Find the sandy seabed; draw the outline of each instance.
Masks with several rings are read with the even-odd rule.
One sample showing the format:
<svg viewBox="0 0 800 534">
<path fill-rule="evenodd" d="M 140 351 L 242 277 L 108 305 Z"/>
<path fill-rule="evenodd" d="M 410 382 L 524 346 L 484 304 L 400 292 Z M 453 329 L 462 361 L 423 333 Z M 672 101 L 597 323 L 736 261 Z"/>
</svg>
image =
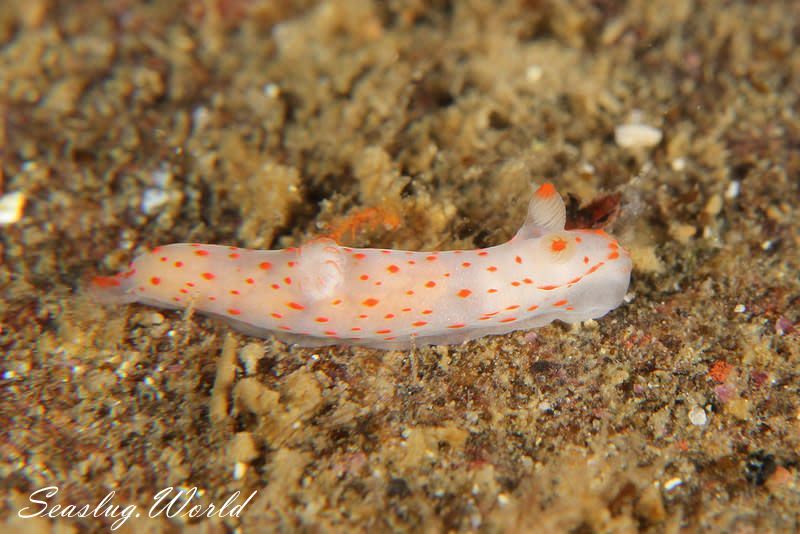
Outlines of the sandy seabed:
<svg viewBox="0 0 800 534">
<path fill-rule="evenodd" d="M 8 532 L 108 532 L 113 518 L 20 518 L 33 492 L 52 485 L 60 490 L 51 504 L 95 505 L 113 490 L 115 505 L 139 507 L 117 532 L 639 532 L 785 532 L 800 529 L 800 95 L 800 2 L 690 0 L 328 1 L 184 0 L 175 2 L 6 0 L 0 6 L 0 194 L 22 193 L 26 202 L 19 221 L 0 227 L 0 518 Z M 635 258 L 627 303 L 601 319 L 573 327 L 562 324 L 450 346 L 388 352 L 356 348 L 304 349 L 236 334 L 221 321 L 140 306 L 99 307 L 85 291 L 88 278 L 121 270 L 136 254 L 161 243 L 202 242 L 257 248 L 288 248 L 330 231 L 364 210 L 398 214 L 399 225 L 363 224 L 346 238 L 350 245 L 425 250 L 484 247 L 504 242 L 520 225 L 533 184 L 548 179 L 583 205 L 616 193 L 621 201 L 608 227 Z M 155 495 L 169 487 L 198 489 L 191 504 L 219 506 L 236 491 L 253 496 L 238 515 L 205 519 L 147 517 Z M 629 147 L 614 129 L 629 122 L 649 125 L 662 135 Z"/>
</svg>

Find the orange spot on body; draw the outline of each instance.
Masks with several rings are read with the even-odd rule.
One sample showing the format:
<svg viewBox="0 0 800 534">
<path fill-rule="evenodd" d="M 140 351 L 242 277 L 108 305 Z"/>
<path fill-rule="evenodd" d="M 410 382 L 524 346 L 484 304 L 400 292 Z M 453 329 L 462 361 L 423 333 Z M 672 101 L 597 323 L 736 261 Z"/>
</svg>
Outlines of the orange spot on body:
<svg viewBox="0 0 800 534">
<path fill-rule="evenodd" d="M 471 264 L 470 262 L 463 262 L 461 267 L 468 268 L 472 265 Z"/>
<path fill-rule="evenodd" d="M 462 323 L 458 323 L 460 324 L 455 324 L 447 326 L 447 328 L 452 329 L 457 329 L 465 327 L 466 325 Z"/>
<path fill-rule="evenodd" d="M 520 256 L 516 256 L 515 259 L 516 263 L 521 264 L 522 262 L 522 258 Z"/>
<path fill-rule="evenodd" d="M 273 312 L 271 315 L 274 318 L 279 319 L 283 318 L 283 315 L 278 313 Z"/>
<path fill-rule="evenodd" d="M 259 268 L 263 270 L 269 270 L 272 266 L 270 262 L 263 262 L 259 264 Z"/>
<path fill-rule="evenodd" d="M 537 289 L 544 290 L 552 290 L 556 289 L 561 286 L 555 285 L 546 285 L 542 286 L 538 286 Z"/>
<path fill-rule="evenodd" d="M 342 302 L 342 300 L 340 299 L 336 299 L 330 303 L 335 306 L 341 304 Z"/>
<path fill-rule="evenodd" d="M 380 302 L 376 299 L 372 298 L 367 298 L 361 303 L 364 305 L 369 307 L 373 307 L 379 303 Z"/>
<path fill-rule="evenodd" d="M 178 268 L 182 267 L 184 264 L 184 263 L 180 261 L 176 261 L 174 264 L 175 267 Z"/>
<path fill-rule="evenodd" d="M 337 335 L 336 331 L 328 330 L 327 330 L 323 332 L 323 333 L 328 336 L 335 336 Z"/>
<path fill-rule="evenodd" d="M 487 290 L 487 293 L 496 293 L 499 291 L 496 289 L 492 288 Z"/>
<path fill-rule="evenodd" d="M 601 267 L 604 265 L 604 262 L 600 262 L 596 264 L 589 269 L 586 274 L 591 274 L 595 272 Z"/>
<path fill-rule="evenodd" d="M 237 309 L 233 308 L 229 309 L 228 308 L 228 313 L 232 315 L 240 315 L 241 313 L 241 311 Z"/>
<path fill-rule="evenodd" d="M 555 238 L 551 243 L 550 247 L 552 252 L 560 252 L 566 249 L 568 245 L 566 241 L 560 238 Z"/>
<path fill-rule="evenodd" d="M 477 254 L 477 255 L 482 257 L 484 256 L 488 256 L 489 253 L 485 251 L 479 251 Z"/>
<path fill-rule="evenodd" d="M 521 284 L 520 282 L 516 281 L 512 282 L 511 285 L 515 287 L 519 287 Z"/>
<path fill-rule="evenodd" d="M 505 318 L 500 320 L 499 322 L 502 323 L 507 323 L 512 322 L 518 320 L 514 317 L 508 317 L 510 318 Z"/>
<path fill-rule="evenodd" d="M 211 280 L 215 278 L 215 275 L 212 273 L 206 272 L 201 274 L 201 277 L 207 280 Z"/>
<path fill-rule="evenodd" d="M 297 310 L 304 310 L 305 308 L 304 306 L 298 303 L 294 302 L 288 302 L 286 305 L 290 308 Z"/>
<path fill-rule="evenodd" d="M 273 283 L 270 287 L 275 290 L 279 289 L 280 288 L 279 284 Z"/>
<path fill-rule="evenodd" d="M 532 284 L 533 282 L 530 278 L 526 278 L 522 281 L 526 284 Z"/>
<path fill-rule="evenodd" d="M 254 279 L 252 278 L 248 278 L 244 281 L 248 284 L 254 284 Z"/>
<path fill-rule="evenodd" d="M 352 326 L 351 331 L 361 331 L 361 328 L 359 327 L 353 327 Z"/>
<path fill-rule="evenodd" d="M 182 288 L 178 291 L 183 294 L 187 294 L 189 293 L 187 289 Z"/>
<path fill-rule="evenodd" d="M 111 288 L 120 286 L 120 281 L 115 277 L 97 276 L 92 279 L 93 285 L 99 288 Z"/>
<path fill-rule="evenodd" d="M 293 267 L 297 264 L 295 261 L 290 261 L 288 262 L 287 263 L 288 267 L 292 268 Z"/>
<path fill-rule="evenodd" d="M 391 313 L 389 313 L 384 316 L 384 319 L 391 319 L 395 317 L 395 315 Z"/>
<path fill-rule="evenodd" d="M 490 272 L 495 272 L 497 271 L 497 267 L 495 266 L 491 266 L 486 269 L 486 270 Z"/>
<path fill-rule="evenodd" d="M 323 323 L 329 322 L 329 319 L 326 317 L 316 317 L 315 320 L 316 322 Z"/>
<path fill-rule="evenodd" d="M 426 325 L 428 323 L 425 321 L 417 321 L 413 323 L 412 322 L 412 326 L 419 327 Z"/>
<path fill-rule="evenodd" d="M 405 307 L 407 308 L 402 308 L 401 311 L 404 312 L 409 312 L 413 309 L 409 307 Z"/>
<path fill-rule="evenodd" d="M 232 253 L 227 256 L 231 259 L 238 259 L 240 256 L 240 254 L 236 253 Z"/>
<path fill-rule="evenodd" d="M 438 259 L 438 256 L 434 254 L 435 255 L 430 255 L 426 256 L 426 260 L 429 261 L 434 261 Z"/>
<path fill-rule="evenodd" d="M 588 264 L 590 260 L 589 259 L 587 256 L 584 256 L 583 260 L 584 264 Z"/>
<path fill-rule="evenodd" d="M 537 305 L 533 305 L 528 308 L 527 307 L 527 311 L 534 311 L 540 307 Z"/>
<path fill-rule="evenodd" d="M 472 294 L 472 291 L 471 291 L 467 289 L 461 289 L 457 294 L 459 297 L 464 298 L 465 298 Z"/>
<path fill-rule="evenodd" d="M 198 256 L 208 256 L 209 254 L 209 252 L 205 250 L 196 250 L 195 253 Z"/>
<path fill-rule="evenodd" d="M 569 301 L 565 300 L 560 300 L 558 301 L 553 303 L 553 307 L 560 307 L 565 305 Z"/>
<path fill-rule="evenodd" d="M 540 198 L 545 199 L 549 198 L 556 194 L 557 194 L 556 190 L 552 183 L 546 182 L 539 187 L 535 193 L 536 196 Z"/>
<path fill-rule="evenodd" d="M 382 330 L 378 330 L 377 329 L 376 334 L 389 334 L 392 332 L 391 329 L 383 329 Z"/>
<path fill-rule="evenodd" d="M 430 288 L 432 288 L 436 286 L 436 283 L 433 281 L 428 281 L 425 285 L 425 287 Z"/>
<path fill-rule="evenodd" d="M 505 309 L 509 311 L 514 310 L 520 307 L 519 305 L 511 305 L 513 306 L 509 306 Z"/>
<path fill-rule="evenodd" d="M 286 277 L 285 276 L 284 281 L 287 285 L 291 285 L 292 283 L 292 279 L 290 277 Z"/>
<path fill-rule="evenodd" d="M 369 279 L 369 276 L 366 274 L 361 274 L 359 278 L 360 280 L 365 281 Z"/>
<path fill-rule="evenodd" d="M 392 264 L 387 267 L 387 271 L 388 271 L 391 273 L 396 273 L 399 271 L 399 267 L 395 265 Z"/>
<path fill-rule="evenodd" d="M 406 295 L 410 296 L 414 295 L 414 291 L 412 290 L 408 290 L 407 292 L 406 290 Z"/>
<path fill-rule="evenodd" d="M 364 259 L 367 256 L 363 253 L 355 253 L 354 255 L 353 253 L 353 257 L 358 260 Z"/>
<path fill-rule="evenodd" d="M 150 281 L 152 285 L 158 285 L 161 283 L 161 279 L 157 277 L 151 277 Z"/>
<path fill-rule="evenodd" d="M 421 313 L 425 315 L 428 315 L 433 313 L 433 311 L 429 309 L 425 309 L 427 310 L 423 310 Z"/>
<path fill-rule="evenodd" d="M 618 259 L 619 257 L 619 253 L 615 251 L 613 252 L 611 252 L 607 257 L 607 259 L 612 260 Z"/>
<path fill-rule="evenodd" d="M 233 295 L 240 295 L 240 292 L 237 290 L 232 290 L 229 292 Z"/>
</svg>

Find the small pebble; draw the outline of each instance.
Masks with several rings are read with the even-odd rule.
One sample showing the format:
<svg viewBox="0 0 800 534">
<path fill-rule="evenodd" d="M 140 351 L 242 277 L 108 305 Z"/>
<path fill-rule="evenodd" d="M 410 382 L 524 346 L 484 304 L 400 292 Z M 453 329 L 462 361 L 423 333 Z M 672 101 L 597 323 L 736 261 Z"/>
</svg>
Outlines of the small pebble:
<svg viewBox="0 0 800 534">
<path fill-rule="evenodd" d="M 739 181 L 732 181 L 728 186 L 725 193 L 725 199 L 733 199 L 739 196 L 740 189 L 740 185 L 741 185 Z"/>
<path fill-rule="evenodd" d="M 782 316 L 778 318 L 775 324 L 775 330 L 778 335 L 782 335 L 789 334 L 794 332 L 794 324 L 787 317 Z"/>
<path fill-rule="evenodd" d="M 281 92 L 280 88 L 277 84 L 273 83 L 269 83 L 264 86 L 263 91 L 266 96 L 270 98 L 275 98 L 279 97 Z"/>
<path fill-rule="evenodd" d="M 530 83 L 534 83 L 538 81 L 542 78 L 543 73 L 543 69 L 538 65 L 531 65 L 526 69 L 525 76 L 526 80 Z"/>
<path fill-rule="evenodd" d="M 742 304 L 737 304 L 734 308 L 734 312 L 737 313 L 744 313 L 746 310 L 746 306 Z"/>
<path fill-rule="evenodd" d="M 686 166 L 686 158 L 682 157 L 678 157 L 680 158 L 677 158 L 671 162 L 671 166 L 674 171 L 679 172 L 685 170 Z"/>
<path fill-rule="evenodd" d="M 666 491 L 670 491 L 683 484 L 683 480 L 677 477 L 671 479 L 664 483 L 664 488 Z"/>
<path fill-rule="evenodd" d="M 21 219 L 26 198 L 22 192 L 11 192 L 0 197 L 0 225 L 6 225 L 16 223 Z"/>
<path fill-rule="evenodd" d="M 143 192 L 141 207 L 141 211 L 147 215 L 151 215 L 158 211 L 169 199 L 169 194 L 165 191 L 161 189 L 149 188 Z"/>
<path fill-rule="evenodd" d="M 248 466 L 248 465 L 242 462 L 236 462 L 234 465 L 233 476 L 234 480 L 241 480 L 245 476 Z"/>
<path fill-rule="evenodd" d="M 709 215 L 714 216 L 718 215 L 721 211 L 723 204 L 722 198 L 718 195 L 714 193 L 709 199 L 705 206 L 704 211 Z"/>
<path fill-rule="evenodd" d="M 615 127 L 615 140 L 618 146 L 625 148 L 649 148 L 657 145 L 662 140 L 662 133 L 660 129 L 643 124 L 625 124 Z"/>
</svg>

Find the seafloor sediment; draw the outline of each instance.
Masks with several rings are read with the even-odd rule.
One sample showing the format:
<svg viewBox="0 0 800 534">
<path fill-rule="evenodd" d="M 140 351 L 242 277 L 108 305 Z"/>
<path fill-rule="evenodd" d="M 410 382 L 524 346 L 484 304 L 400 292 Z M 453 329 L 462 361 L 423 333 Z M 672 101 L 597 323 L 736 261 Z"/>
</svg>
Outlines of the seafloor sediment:
<svg viewBox="0 0 800 534">
<path fill-rule="evenodd" d="M 117 505 L 136 504 L 142 512 L 118 531 L 264 531 L 676 532 L 682 531 L 770 532 L 800 529 L 800 213 L 800 45 L 800 6 L 797 2 L 693 1 L 295 1 L 200 0 L 178 2 L 7 0 L 0 7 L 0 195 L 22 193 L 24 210 L 0 228 L 0 518 L 8 529 L 42 532 L 108 531 L 108 518 L 19 518 L 33 491 L 55 485 L 61 504 L 97 503 L 113 489 Z M 547 179 L 574 196 L 572 220 L 606 225 L 634 255 L 634 273 L 626 304 L 599 320 L 398 353 L 352 348 L 303 349 L 244 336 L 211 319 L 139 306 L 100 308 L 86 293 L 87 278 L 120 270 L 139 252 L 160 244 L 191 241 L 270 249 L 298 245 L 366 212 L 397 214 L 391 226 L 372 218 L 343 237 L 351 245 L 428 250 L 483 247 L 508 240 L 522 221 L 533 183 Z M 220 503 L 235 491 L 257 494 L 236 519 L 146 518 L 155 493 L 169 486 L 200 489 L 196 503 Z M 629 122 L 653 127 L 629 139 L 614 129 Z M 598 210 L 575 209 L 612 193 L 620 198 Z"/>
</svg>

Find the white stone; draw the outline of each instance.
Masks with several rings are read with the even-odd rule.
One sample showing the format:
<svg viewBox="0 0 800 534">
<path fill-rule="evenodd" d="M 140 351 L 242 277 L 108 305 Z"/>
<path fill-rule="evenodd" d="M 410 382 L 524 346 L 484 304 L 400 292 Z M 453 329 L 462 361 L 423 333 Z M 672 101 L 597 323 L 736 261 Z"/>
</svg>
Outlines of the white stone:
<svg viewBox="0 0 800 534">
<path fill-rule="evenodd" d="M 23 192 L 11 192 L 0 197 L 0 225 L 6 225 L 16 223 L 21 219 L 26 198 Z"/>
<path fill-rule="evenodd" d="M 741 183 L 738 181 L 732 181 L 728 186 L 725 193 L 725 197 L 728 199 L 733 199 L 739 196 Z"/>
<path fill-rule="evenodd" d="M 689 418 L 692 424 L 696 426 L 705 426 L 707 422 L 707 415 L 705 411 L 702 407 L 696 406 L 690 410 L 689 414 Z"/>
<path fill-rule="evenodd" d="M 656 145 L 662 140 L 662 133 L 660 129 L 643 124 L 632 123 L 620 125 L 615 128 L 615 140 L 618 145 L 624 148 L 648 148 Z"/>
<path fill-rule="evenodd" d="M 530 83 L 534 83 L 540 80 L 543 74 L 543 70 L 541 66 L 537 65 L 531 65 L 526 69 L 525 76 L 526 80 Z"/>
<path fill-rule="evenodd" d="M 143 193 L 141 205 L 141 211 L 147 215 L 151 215 L 158 211 L 162 206 L 168 202 L 169 198 L 169 194 L 165 191 L 161 189 L 152 188 L 148 188 Z"/>
</svg>

